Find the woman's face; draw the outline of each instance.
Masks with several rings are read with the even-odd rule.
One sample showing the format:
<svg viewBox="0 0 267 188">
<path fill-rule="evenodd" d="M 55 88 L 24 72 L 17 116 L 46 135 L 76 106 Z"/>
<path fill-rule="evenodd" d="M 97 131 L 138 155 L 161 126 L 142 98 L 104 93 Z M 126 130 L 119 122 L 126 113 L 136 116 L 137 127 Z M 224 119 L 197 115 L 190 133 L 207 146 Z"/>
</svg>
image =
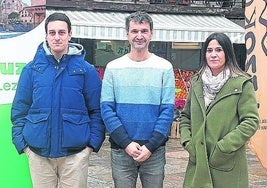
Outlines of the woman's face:
<svg viewBox="0 0 267 188">
<path fill-rule="evenodd" d="M 215 40 L 211 40 L 208 45 L 206 51 L 206 57 L 207 63 L 209 67 L 210 68 L 213 75 L 214 76 L 218 75 L 224 69 L 225 65 L 225 54 L 222 47 L 218 42 L 218 41 L 214 39 Z"/>
</svg>

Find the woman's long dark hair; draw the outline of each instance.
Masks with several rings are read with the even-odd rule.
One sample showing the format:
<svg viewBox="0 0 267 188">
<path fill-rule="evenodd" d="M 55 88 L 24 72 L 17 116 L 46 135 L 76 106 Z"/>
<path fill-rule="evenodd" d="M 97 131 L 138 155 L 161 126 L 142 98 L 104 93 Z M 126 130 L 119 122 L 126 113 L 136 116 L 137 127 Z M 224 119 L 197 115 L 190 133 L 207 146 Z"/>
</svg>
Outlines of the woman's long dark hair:
<svg viewBox="0 0 267 188">
<path fill-rule="evenodd" d="M 220 44 L 224 52 L 225 56 L 225 67 L 227 67 L 230 69 L 231 75 L 236 74 L 236 75 L 240 75 L 249 76 L 249 74 L 242 70 L 239 66 L 237 62 L 233 47 L 232 43 L 230 39 L 226 34 L 217 32 L 216 33 L 212 33 L 206 40 L 202 48 L 201 63 L 201 68 L 200 66 L 199 74 L 202 74 L 208 64 L 207 65 L 206 52 L 207 48 L 210 42 L 210 41 L 215 40 Z"/>
</svg>

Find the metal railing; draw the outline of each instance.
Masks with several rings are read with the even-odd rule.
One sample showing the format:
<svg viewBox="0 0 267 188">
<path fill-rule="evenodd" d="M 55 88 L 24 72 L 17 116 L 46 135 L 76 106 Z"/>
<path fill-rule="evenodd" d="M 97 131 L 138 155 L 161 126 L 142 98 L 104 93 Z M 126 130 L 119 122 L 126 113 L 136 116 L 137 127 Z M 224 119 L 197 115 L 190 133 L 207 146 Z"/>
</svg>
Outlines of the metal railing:
<svg viewBox="0 0 267 188">
<path fill-rule="evenodd" d="M 229 7 L 244 8 L 245 6 L 245 0 L 191 0 L 190 3 L 191 6 L 197 6 L 199 5 L 209 7 Z"/>
<path fill-rule="evenodd" d="M 180 5 L 196 7 L 225 7 L 244 8 L 245 6 L 245 0 L 94 0 L 92 1 L 103 2 L 112 2 L 125 3 L 144 4 L 165 4 Z"/>
</svg>

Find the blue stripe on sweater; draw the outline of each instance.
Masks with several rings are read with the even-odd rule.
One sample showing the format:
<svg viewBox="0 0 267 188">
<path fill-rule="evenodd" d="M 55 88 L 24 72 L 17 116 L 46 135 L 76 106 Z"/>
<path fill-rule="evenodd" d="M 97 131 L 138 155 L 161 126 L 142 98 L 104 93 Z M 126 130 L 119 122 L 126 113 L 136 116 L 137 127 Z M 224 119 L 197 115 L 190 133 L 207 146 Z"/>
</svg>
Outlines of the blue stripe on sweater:
<svg viewBox="0 0 267 188">
<path fill-rule="evenodd" d="M 145 86 L 154 87 L 162 87 L 162 81 L 165 75 L 164 76 L 165 69 L 159 69 L 148 67 L 150 68 L 126 68 L 122 69 L 118 68 L 114 69 L 109 69 L 110 73 L 110 74 L 115 75 L 117 76 L 113 77 L 113 82 L 116 83 L 116 86 L 136 86 L 147 87 Z"/>
<path fill-rule="evenodd" d="M 105 122 L 107 130 L 111 133 L 120 126 L 123 125 L 129 135 L 130 138 L 134 140 L 145 140 L 151 137 L 153 131 L 157 131 L 167 137 L 169 133 L 170 125 L 172 121 L 172 117 L 169 115 L 173 113 L 173 104 L 165 105 L 164 104 L 160 106 L 156 105 L 146 105 L 124 104 L 116 103 L 116 111 L 117 117 L 109 118 L 109 122 Z M 106 115 L 106 113 L 110 113 L 110 106 L 114 105 L 113 103 L 103 102 L 102 105 L 102 114 Z M 163 110 L 165 114 L 161 114 L 159 119 L 159 115 Z M 162 126 L 156 126 L 156 124 L 160 124 Z"/>
<path fill-rule="evenodd" d="M 162 88 L 164 89 L 159 88 L 155 88 L 149 87 L 150 88 L 131 86 L 133 87 L 127 86 L 128 87 L 124 86 L 125 87 L 117 87 L 114 89 L 117 103 L 121 103 L 140 104 L 145 104 L 160 105 L 161 103 L 170 104 L 174 104 L 173 97 L 163 97 L 164 100 L 161 101 L 162 97 L 162 93 L 163 94 L 167 96 L 172 96 L 173 94 L 173 88 Z M 114 95 L 106 95 L 103 92 L 102 97 L 106 97 L 103 99 L 106 101 L 114 101 L 113 96 Z M 103 90 L 107 92 L 114 90 L 111 88 L 109 88 L 103 85 Z"/>
</svg>

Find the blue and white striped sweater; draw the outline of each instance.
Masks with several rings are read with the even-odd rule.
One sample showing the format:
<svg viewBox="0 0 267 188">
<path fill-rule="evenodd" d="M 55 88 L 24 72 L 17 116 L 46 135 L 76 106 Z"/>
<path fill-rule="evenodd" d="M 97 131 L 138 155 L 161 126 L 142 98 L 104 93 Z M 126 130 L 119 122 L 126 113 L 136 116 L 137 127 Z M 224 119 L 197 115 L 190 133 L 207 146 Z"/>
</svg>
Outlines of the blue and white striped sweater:
<svg viewBox="0 0 267 188">
<path fill-rule="evenodd" d="M 164 59 L 153 54 L 152 54 L 150 58 L 142 62 L 135 62 L 128 58 L 128 54 L 111 62 L 107 65 L 102 85 L 101 101 L 102 113 L 102 117 L 105 123 L 106 127 L 112 138 L 119 147 L 123 148 L 127 146 L 130 141 L 140 141 L 147 144 L 146 145 L 150 150 L 154 150 L 165 142 L 169 133 L 170 128 L 173 117 L 174 92 L 174 77 L 171 63 Z M 160 141 L 159 143 L 153 143 L 153 140 Z M 160 138 L 151 138 L 156 136 Z"/>
</svg>

